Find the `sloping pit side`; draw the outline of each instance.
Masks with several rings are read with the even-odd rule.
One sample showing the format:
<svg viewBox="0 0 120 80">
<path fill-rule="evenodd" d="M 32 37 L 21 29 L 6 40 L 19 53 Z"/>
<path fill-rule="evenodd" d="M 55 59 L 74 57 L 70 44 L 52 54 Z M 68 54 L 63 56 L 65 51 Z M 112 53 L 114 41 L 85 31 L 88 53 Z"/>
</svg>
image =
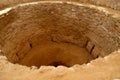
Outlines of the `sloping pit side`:
<svg viewBox="0 0 120 80">
<path fill-rule="evenodd" d="M 7 56 L 8 60 L 14 63 L 18 63 L 29 66 L 36 65 L 34 66 L 48 65 L 52 65 L 57 66 L 59 65 L 72 66 L 75 64 L 81 64 L 86 63 L 100 56 L 103 57 L 116 50 L 120 48 L 120 25 L 119 21 L 111 17 L 111 15 L 107 15 L 103 12 L 99 11 L 99 10 L 83 6 L 67 3 L 66 2 L 60 3 L 52 3 L 48 2 L 50 3 L 42 3 L 27 5 L 21 6 L 17 6 L 7 13 L 0 16 L 0 42 L 2 50 L 3 53 Z"/>
</svg>

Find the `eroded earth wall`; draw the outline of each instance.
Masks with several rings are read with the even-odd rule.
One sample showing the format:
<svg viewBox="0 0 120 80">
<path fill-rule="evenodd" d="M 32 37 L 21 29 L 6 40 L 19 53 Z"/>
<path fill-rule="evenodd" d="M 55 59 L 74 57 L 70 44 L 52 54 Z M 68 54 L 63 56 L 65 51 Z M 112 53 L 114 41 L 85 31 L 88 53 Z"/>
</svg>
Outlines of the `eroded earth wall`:
<svg viewBox="0 0 120 80">
<path fill-rule="evenodd" d="M 59 0 L 62 1 L 69 1 L 80 2 L 93 4 L 97 5 L 104 6 L 118 10 L 120 10 L 120 0 Z M 13 6 L 17 4 L 29 2 L 42 1 L 52 1 L 50 0 L 1 0 L 0 3 L 0 9 L 2 9 L 8 7 Z M 54 1 L 60 1 L 58 0 L 51 0 Z"/>
</svg>

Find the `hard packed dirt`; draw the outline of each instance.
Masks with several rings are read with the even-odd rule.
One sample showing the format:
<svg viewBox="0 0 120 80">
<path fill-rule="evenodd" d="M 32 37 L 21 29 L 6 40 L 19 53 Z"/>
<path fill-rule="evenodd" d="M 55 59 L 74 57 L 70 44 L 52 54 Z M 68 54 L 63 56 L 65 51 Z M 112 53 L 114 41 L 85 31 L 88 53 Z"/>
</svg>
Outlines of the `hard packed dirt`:
<svg viewBox="0 0 120 80">
<path fill-rule="evenodd" d="M 34 66 L 32 65 L 40 67 L 40 65 L 49 65 L 47 66 L 51 65 L 56 66 L 64 65 L 68 67 L 73 66 L 75 64 L 80 64 L 87 63 L 93 59 L 91 55 L 83 48 L 81 48 L 77 46 L 72 44 L 60 43 L 47 42 L 39 46 L 37 46 L 30 50 L 24 58 L 24 60 L 23 58 L 20 62 L 19 60 L 19 63 L 24 65 L 24 64 L 28 66 Z"/>
</svg>

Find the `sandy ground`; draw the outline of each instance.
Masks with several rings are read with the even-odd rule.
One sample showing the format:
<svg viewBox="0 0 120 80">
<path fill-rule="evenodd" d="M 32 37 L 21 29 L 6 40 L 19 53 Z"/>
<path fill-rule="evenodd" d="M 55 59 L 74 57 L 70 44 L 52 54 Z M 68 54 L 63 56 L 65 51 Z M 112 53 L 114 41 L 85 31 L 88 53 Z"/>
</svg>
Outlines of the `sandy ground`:
<svg viewBox="0 0 120 80">
<path fill-rule="evenodd" d="M 37 69 L 36 67 L 30 67 L 22 66 L 17 64 L 13 64 L 7 61 L 5 57 L 3 56 L 0 57 L 0 80 L 120 80 L 120 50 L 116 52 L 115 52 L 104 58 L 99 58 L 95 60 L 91 61 L 92 62 L 87 64 L 81 65 L 75 65 L 72 67 L 68 68 L 63 66 L 59 66 L 55 68 L 56 67 L 50 66 L 41 66 L 41 67 Z"/>
</svg>

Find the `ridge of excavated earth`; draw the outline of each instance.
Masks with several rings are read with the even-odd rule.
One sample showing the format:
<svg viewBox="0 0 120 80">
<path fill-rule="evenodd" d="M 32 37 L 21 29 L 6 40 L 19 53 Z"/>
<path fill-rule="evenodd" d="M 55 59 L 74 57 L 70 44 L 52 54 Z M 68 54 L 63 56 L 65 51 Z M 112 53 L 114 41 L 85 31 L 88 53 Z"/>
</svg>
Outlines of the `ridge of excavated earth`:
<svg viewBox="0 0 120 80">
<path fill-rule="evenodd" d="M 75 65 L 72 67 L 68 68 L 63 66 L 59 66 L 55 68 L 56 67 L 50 66 L 42 66 L 39 68 L 37 68 L 33 66 L 34 67 L 30 67 L 22 66 L 17 64 L 13 64 L 8 61 L 7 61 L 5 56 L 0 56 L 0 80 L 113 80 L 120 79 L 120 50 L 119 50 L 115 52 L 114 52 L 108 56 L 103 58 L 99 58 L 90 62 L 90 63 L 82 65 Z"/>
</svg>

